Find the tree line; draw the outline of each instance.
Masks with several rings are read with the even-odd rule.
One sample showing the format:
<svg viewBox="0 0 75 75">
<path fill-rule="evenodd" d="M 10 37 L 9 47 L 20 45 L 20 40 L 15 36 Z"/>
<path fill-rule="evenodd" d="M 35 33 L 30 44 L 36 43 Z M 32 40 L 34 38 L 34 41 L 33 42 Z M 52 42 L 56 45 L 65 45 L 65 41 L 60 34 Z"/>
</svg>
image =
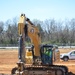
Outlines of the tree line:
<svg viewBox="0 0 75 75">
<path fill-rule="evenodd" d="M 54 19 L 47 19 L 43 21 L 42 21 L 35 19 L 31 21 L 35 24 L 33 25 L 36 25 L 38 27 L 41 35 L 41 40 L 43 44 L 47 44 L 45 43 L 50 44 L 65 45 L 75 45 L 75 19 L 74 18 L 70 20 L 66 19 L 63 21 L 60 20 L 58 21 Z M 1 21 L 0 22 L 0 44 L 18 44 L 18 18 L 15 18 L 11 20 L 10 19 L 5 22 Z M 27 40 L 28 42 L 28 39 Z"/>
</svg>

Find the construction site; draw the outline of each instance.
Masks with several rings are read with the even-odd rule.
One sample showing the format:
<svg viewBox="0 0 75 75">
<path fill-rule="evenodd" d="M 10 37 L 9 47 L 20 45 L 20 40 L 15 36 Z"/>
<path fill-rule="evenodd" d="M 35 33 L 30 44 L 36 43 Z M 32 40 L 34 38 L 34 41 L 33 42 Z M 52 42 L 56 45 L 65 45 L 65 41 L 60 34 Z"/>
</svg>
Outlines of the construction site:
<svg viewBox="0 0 75 75">
<path fill-rule="evenodd" d="M 0 39 L 0 75 L 75 75 L 75 7 L 75 0 L 5 0 L 0 0 Z"/>
<path fill-rule="evenodd" d="M 55 45 L 49 44 L 41 44 L 41 37 L 40 32 L 37 26 L 36 26 L 31 22 L 29 18 L 27 18 L 25 14 L 21 14 L 20 19 L 19 17 L 18 28 L 18 36 L 19 34 L 18 38 L 19 36 L 18 42 L 19 40 L 18 48 L 16 49 L 17 48 L 13 49 L 12 48 L 2 49 L 0 51 L 0 74 L 5 75 L 3 74 L 19 75 L 75 75 L 75 60 L 70 60 L 66 61 L 68 59 L 66 58 L 65 59 L 63 58 L 65 61 L 64 61 L 60 59 L 60 54 L 69 52 L 70 51 L 74 49 L 70 48 L 59 48 Z M 26 38 L 28 38 L 28 36 L 31 40 L 31 44 L 33 44 L 29 47 L 26 47 L 25 42 L 26 44 Z M 68 56 L 64 56 L 66 57 Z"/>
<path fill-rule="evenodd" d="M 12 68 L 16 67 L 17 65 L 16 64 L 18 60 L 18 50 L 16 49 L 0 49 L 0 73 L 3 74 L 9 74 L 10 75 L 11 73 Z M 59 61 L 61 62 L 54 62 L 54 64 L 59 65 L 64 65 L 68 67 L 69 68 L 69 72 L 71 72 L 75 74 L 75 60 L 70 60 L 66 62 L 65 62 L 61 60 Z M 65 52 L 62 48 L 61 54 L 63 52 Z M 68 51 L 71 49 L 67 49 L 66 53 Z M 61 50 L 60 48 L 59 50 Z"/>
</svg>

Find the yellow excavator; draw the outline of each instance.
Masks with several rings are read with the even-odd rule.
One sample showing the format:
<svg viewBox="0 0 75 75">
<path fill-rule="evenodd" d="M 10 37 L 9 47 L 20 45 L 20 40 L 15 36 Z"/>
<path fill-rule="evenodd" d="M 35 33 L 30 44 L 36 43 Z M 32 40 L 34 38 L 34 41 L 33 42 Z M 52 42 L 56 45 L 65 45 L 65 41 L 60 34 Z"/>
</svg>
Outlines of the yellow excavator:
<svg viewBox="0 0 75 75">
<path fill-rule="evenodd" d="M 44 45 L 41 44 L 41 39 L 39 29 L 29 20 L 30 19 L 26 17 L 25 14 L 21 14 L 20 19 L 18 23 L 18 27 L 19 41 L 19 50 L 18 54 L 19 60 L 17 63 L 18 66 L 12 69 L 11 74 L 20 75 L 68 75 L 68 68 L 66 66 L 56 65 L 53 64 L 53 52 L 55 48 L 53 45 L 46 44 Z M 26 49 L 25 43 L 26 41 L 26 39 L 28 36 L 31 40 L 32 46 Z"/>
</svg>

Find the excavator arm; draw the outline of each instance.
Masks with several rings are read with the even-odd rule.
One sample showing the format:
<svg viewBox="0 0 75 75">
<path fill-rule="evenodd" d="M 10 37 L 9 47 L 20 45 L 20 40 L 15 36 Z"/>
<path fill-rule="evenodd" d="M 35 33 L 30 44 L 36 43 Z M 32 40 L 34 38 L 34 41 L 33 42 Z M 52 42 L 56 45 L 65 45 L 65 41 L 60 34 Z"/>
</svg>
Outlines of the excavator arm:
<svg viewBox="0 0 75 75">
<path fill-rule="evenodd" d="M 33 56 L 36 56 L 37 57 L 37 56 L 40 56 L 40 44 L 41 44 L 40 32 L 39 32 L 39 29 L 28 18 L 26 18 L 25 14 L 21 14 L 19 22 L 18 22 L 18 32 L 20 37 L 20 49 L 19 49 L 19 58 L 24 61 L 25 54 L 24 54 L 25 53 L 25 48 L 24 47 L 25 47 L 25 39 L 28 36 L 31 39 L 31 43 L 34 45 L 34 53 Z M 21 44 L 23 44 L 22 46 Z M 23 48 L 21 49 L 21 47 Z M 21 40 L 22 39 L 22 40 Z M 23 46 L 23 47 L 22 47 Z"/>
</svg>

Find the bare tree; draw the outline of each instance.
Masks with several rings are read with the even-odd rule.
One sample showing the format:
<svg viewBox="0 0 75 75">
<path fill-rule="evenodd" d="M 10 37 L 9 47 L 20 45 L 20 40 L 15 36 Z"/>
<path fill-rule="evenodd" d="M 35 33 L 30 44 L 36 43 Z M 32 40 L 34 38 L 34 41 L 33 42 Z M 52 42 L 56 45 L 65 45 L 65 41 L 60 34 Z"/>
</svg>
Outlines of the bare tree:
<svg viewBox="0 0 75 75">
<path fill-rule="evenodd" d="M 75 19 L 74 18 L 72 19 L 69 21 L 70 20 L 61 21 L 57 21 L 53 19 L 48 19 L 44 21 L 36 20 L 38 19 L 33 20 L 34 25 L 38 27 L 41 35 L 42 43 L 46 43 L 57 44 L 66 44 L 75 43 Z M 0 22 L 0 43 L 3 43 L 8 44 L 6 43 L 10 44 L 8 43 L 12 44 L 16 44 L 17 43 L 18 33 L 18 27 L 17 29 L 18 26 L 17 21 L 18 23 L 18 18 L 14 17 L 16 18 L 14 18 L 11 20 L 7 20 L 6 23 Z"/>
<path fill-rule="evenodd" d="M 4 24 L 1 20 L 0 25 L 0 43 L 3 43 L 3 36 L 2 36 L 4 28 Z"/>
<path fill-rule="evenodd" d="M 75 19 L 73 19 L 75 18 L 71 19 L 70 24 L 70 42 L 73 43 L 75 42 Z"/>
<path fill-rule="evenodd" d="M 46 20 L 45 23 L 46 30 L 48 34 L 46 35 L 47 39 L 47 41 L 51 42 L 52 44 L 55 40 L 56 42 L 56 36 L 57 30 L 56 21 L 53 19 L 48 19 L 50 20 Z"/>
<path fill-rule="evenodd" d="M 17 20 L 15 18 L 11 21 L 12 20 L 7 20 L 6 25 L 7 26 L 5 36 L 6 36 L 5 41 L 8 41 L 8 43 L 12 44 L 15 43 L 13 44 L 17 43 L 18 32 L 17 28 L 18 24 L 17 26 Z M 7 39 L 8 40 L 6 40 L 6 39 Z"/>
</svg>

